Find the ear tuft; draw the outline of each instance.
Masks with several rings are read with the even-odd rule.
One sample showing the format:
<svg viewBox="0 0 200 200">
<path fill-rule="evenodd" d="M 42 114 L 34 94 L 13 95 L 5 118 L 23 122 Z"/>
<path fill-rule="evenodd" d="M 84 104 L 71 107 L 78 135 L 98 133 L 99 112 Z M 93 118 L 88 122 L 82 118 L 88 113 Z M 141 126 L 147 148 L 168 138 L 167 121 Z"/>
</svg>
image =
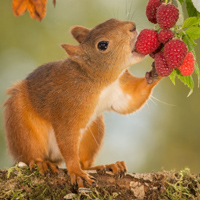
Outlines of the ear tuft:
<svg viewBox="0 0 200 200">
<path fill-rule="evenodd" d="M 90 31 L 91 30 L 81 26 L 75 26 L 71 29 L 71 33 L 74 38 L 80 43 L 82 42 L 89 33 Z"/>
<path fill-rule="evenodd" d="M 67 52 L 70 45 L 66 44 L 61 44 L 60 46 Z"/>
</svg>

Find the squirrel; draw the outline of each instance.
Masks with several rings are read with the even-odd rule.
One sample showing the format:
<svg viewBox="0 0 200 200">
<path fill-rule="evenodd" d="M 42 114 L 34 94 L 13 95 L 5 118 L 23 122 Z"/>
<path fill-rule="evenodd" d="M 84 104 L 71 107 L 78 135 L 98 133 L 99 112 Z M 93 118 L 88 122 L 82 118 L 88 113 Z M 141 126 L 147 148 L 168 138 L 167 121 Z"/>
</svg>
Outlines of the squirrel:
<svg viewBox="0 0 200 200">
<path fill-rule="evenodd" d="M 135 49 L 135 44 L 138 34 L 135 23 L 131 21 L 123 21 L 115 19 L 111 19 L 102 23 L 91 29 L 80 26 L 76 26 L 71 29 L 72 36 L 78 41 L 78 45 L 63 44 L 61 45 L 69 56 L 65 59 L 45 64 L 39 67 L 29 74 L 26 79 L 16 83 L 6 91 L 9 97 L 4 104 L 5 108 L 4 113 L 6 137 L 10 154 L 13 156 L 15 162 L 21 161 L 25 163 L 33 170 L 36 163 L 41 173 L 45 173 L 50 170 L 54 173 L 58 173 L 58 167 L 61 163 L 65 162 L 72 184 L 76 184 L 82 188 L 84 180 L 91 184 L 95 184 L 96 179 L 83 170 L 96 170 L 102 172 L 106 170 L 112 171 L 115 175 L 122 176 L 128 171 L 124 161 L 119 161 L 113 164 L 93 166 L 95 158 L 100 149 L 104 135 L 104 126 L 103 111 L 114 111 L 121 114 L 128 114 L 137 110 L 146 102 L 150 95 L 153 88 L 161 79 L 156 73 L 155 67 L 143 77 L 135 77 L 129 72 L 128 67 L 143 60 L 145 56 L 139 53 Z"/>
</svg>

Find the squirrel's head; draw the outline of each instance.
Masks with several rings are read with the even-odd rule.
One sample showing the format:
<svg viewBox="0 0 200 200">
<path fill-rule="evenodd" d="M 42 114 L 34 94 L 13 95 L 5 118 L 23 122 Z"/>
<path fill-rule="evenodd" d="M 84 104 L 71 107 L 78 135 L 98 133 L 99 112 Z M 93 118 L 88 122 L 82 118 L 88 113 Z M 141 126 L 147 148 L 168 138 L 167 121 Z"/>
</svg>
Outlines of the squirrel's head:
<svg viewBox="0 0 200 200">
<path fill-rule="evenodd" d="M 86 64 L 94 68 L 102 68 L 98 70 L 106 71 L 107 70 L 116 70 L 121 71 L 130 66 L 142 60 L 145 56 L 140 54 L 135 51 L 135 44 L 138 34 L 136 30 L 136 26 L 134 22 L 128 21 L 122 21 L 114 19 L 111 19 L 98 25 L 91 30 L 80 26 L 76 26 L 72 28 L 71 32 L 74 38 L 80 43 L 78 46 L 66 44 L 63 44 L 62 46 L 72 60 L 81 64 Z"/>
</svg>

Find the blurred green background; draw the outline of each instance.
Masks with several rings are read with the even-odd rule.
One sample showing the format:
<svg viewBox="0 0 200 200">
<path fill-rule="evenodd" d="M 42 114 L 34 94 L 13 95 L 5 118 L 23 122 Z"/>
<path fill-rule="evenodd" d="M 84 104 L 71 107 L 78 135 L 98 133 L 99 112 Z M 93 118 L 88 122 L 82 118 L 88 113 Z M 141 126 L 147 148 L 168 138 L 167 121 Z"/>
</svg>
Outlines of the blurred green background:
<svg viewBox="0 0 200 200">
<path fill-rule="evenodd" d="M 119 160 L 125 160 L 130 172 L 149 172 L 153 170 L 158 171 L 163 169 L 168 170 L 172 169 L 179 170 L 187 166 L 195 173 L 200 172 L 200 90 L 197 86 L 197 79 L 195 76 L 195 88 L 193 94 L 187 98 L 189 89 L 179 81 L 174 85 L 170 82 L 169 78 L 165 78 L 155 89 L 151 98 L 143 108 L 135 113 L 127 116 L 119 115 L 115 113 L 105 113 L 106 133 L 103 147 L 97 159 L 96 164 L 110 163 Z M 81 25 L 90 28 L 110 18 L 117 18 L 123 20 L 131 19 L 136 22 L 138 30 L 146 28 L 153 28 L 153 25 L 149 23 L 145 15 L 145 7 L 147 0 L 63 0 L 57 0 L 56 9 L 50 0 L 47 5 L 47 14 L 43 21 L 39 22 L 30 18 L 28 13 L 20 17 L 14 17 L 11 5 L 11 0 L 6 1 L 0 1 L 0 104 L 2 105 L 6 98 L 5 91 L 9 87 L 15 82 L 24 78 L 38 66 L 47 62 L 58 60 L 66 57 L 65 52 L 60 48 L 59 44 L 64 43 L 77 44 L 70 35 L 69 30 L 73 25 Z M 1 106 L 0 115 L 0 168 L 6 168 L 12 165 L 11 157 L 7 153 L 3 120 L 3 109 Z M 138 64 L 131 67 L 132 73 L 138 76 L 143 76 L 151 67 L 152 60 L 148 55 L 145 60 Z M 198 62 L 200 65 L 200 40 L 198 40 L 196 50 Z"/>
</svg>

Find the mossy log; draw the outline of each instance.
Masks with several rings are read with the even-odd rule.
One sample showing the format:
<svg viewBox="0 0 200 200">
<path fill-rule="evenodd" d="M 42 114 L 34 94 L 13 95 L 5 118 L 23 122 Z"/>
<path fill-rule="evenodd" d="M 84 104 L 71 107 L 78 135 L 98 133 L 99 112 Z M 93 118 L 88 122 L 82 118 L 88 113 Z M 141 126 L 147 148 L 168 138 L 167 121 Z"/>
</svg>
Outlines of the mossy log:
<svg viewBox="0 0 200 200">
<path fill-rule="evenodd" d="M 29 171 L 28 167 L 18 167 L 17 165 L 7 170 L 0 170 L 0 199 L 42 199 L 94 199 L 116 199 L 123 200 L 136 199 L 140 200 L 144 199 L 148 200 L 167 199 L 173 200 L 186 199 L 200 199 L 200 176 L 191 174 L 188 168 L 176 173 L 172 171 L 168 172 L 165 171 L 156 173 L 156 172 L 139 174 L 140 173 L 127 173 L 125 177 L 121 178 L 115 178 L 111 172 L 107 172 L 106 174 L 99 174 L 94 171 L 88 171 L 88 173 L 95 177 L 98 181 L 96 187 L 90 188 L 86 182 L 85 184 L 85 188 L 77 188 L 72 186 L 66 169 L 60 169 L 58 175 L 48 174 L 44 176 L 39 173 L 37 169 L 32 173 Z"/>
</svg>

